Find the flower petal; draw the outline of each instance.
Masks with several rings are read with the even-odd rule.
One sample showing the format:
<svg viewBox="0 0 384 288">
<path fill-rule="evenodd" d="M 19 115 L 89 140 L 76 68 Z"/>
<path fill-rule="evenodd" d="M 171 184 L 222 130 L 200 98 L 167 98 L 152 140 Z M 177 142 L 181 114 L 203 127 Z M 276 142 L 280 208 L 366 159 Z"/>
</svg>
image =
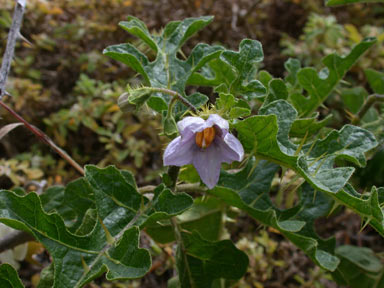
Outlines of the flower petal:
<svg viewBox="0 0 384 288">
<path fill-rule="evenodd" d="M 229 129 L 229 125 L 228 121 L 224 119 L 220 116 L 217 114 L 211 114 L 207 120 L 206 123 L 206 127 L 218 126 L 219 128 L 227 130 Z"/>
<path fill-rule="evenodd" d="M 164 153 L 163 158 L 163 162 L 165 166 L 171 166 L 169 165 L 180 166 L 186 165 L 192 163 L 194 151 L 196 150 L 195 146 L 195 140 L 192 133 L 191 137 L 183 138 L 179 136 L 169 143 Z"/>
<path fill-rule="evenodd" d="M 177 125 L 180 135 L 183 137 L 189 134 L 199 132 L 205 129 L 205 120 L 199 117 L 194 117 L 188 116 L 190 117 L 186 117 L 177 123 Z"/>
<path fill-rule="evenodd" d="M 213 142 L 212 145 L 205 149 L 201 149 L 195 151 L 193 159 L 193 164 L 197 171 L 202 181 L 206 184 L 209 189 L 212 189 L 217 183 L 219 179 L 220 174 L 221 162 L 222 162 L 221 155 L 222 154 L 220 148 Z"/>
<path fill-rule="evenodd" d="M 226 133 L 223 138 L 217 138 L 216 140 L 217 144 L 220 148 L 221 152 L 222 162 L 230 163 L 234 161 L 242 161 L 242 160 L 244 156 L 244 150 L 242 145 L 238 139 L 230 133 Z"/>
</svg>

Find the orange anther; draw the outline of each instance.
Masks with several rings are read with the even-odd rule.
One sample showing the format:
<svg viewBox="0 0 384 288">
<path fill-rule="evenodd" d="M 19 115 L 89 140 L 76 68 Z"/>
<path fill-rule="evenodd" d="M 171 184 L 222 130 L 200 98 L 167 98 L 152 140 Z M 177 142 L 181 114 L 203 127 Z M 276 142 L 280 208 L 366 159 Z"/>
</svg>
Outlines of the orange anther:
<svg viewBox="0 0 384 288">
<path fill-rule="evenodd" d="M 196 144 L 201 148 L 208 148 L 211 144 L 215 138 L 215 133 L 216 135 L 215 129 L 212 127 L 208 127 L 210 128 L 206 128 L 201 132 L 197 132 L 195 138 Z"/>
</svg>

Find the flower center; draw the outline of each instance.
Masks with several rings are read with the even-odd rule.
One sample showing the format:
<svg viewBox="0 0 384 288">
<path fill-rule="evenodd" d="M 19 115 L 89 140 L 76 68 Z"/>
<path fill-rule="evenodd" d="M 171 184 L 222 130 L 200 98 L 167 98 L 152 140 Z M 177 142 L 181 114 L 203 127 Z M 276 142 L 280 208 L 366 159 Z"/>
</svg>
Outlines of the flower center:
<svg viewBox="0 0 384 288">
<path fill-rule="evenodd" d="M 207 127 L 209 128 L 205 128 L 202 132 L 197 132 L 195 138 L 196 145 L 200 147 L 201 148 L 207 148 L 210 146 L 214 139 L 216 134 L 214 127 Z"/>
</svg>

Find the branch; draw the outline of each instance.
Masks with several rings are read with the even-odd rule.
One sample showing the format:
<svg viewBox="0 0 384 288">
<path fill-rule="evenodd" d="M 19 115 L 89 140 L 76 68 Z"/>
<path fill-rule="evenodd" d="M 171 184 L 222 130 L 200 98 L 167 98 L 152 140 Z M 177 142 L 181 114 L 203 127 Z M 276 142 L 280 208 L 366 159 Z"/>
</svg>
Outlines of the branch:
<svg viewBox="0 0 384 288">
<path fill-rule="evenodd" d="M 9 249 L 11 249 L 17 246 L 25 243 L 31 241 L 35 240 L 34 236 L 31 234 L 27 232 L 23 231 L 15 231 L 10 233 L 1 239 L 0 240 L 0 253 Z"/>
<path fill-rule="evenodd" d="M 189 192 L 205 192 L 206 190 L 207 189 L 199 184 L 201 183 L 191 183 L 189 184 L 185 184 L 177 185 L 176 187 L 176 191 L 184 192 L 188 193 Z M 145 186 L 138 188 L 140 194 L 148 194 L 153 193 L 155 189 L 158 186 L 151 185 L 147 185 L 149 186 Z"/>
<path fill-rule="evenodd" d="M 185 263 L 186 271 L 191 282 L 192 284 L 192 280 L 191 273 L 186 252 L 186 249 L 183 240 L 181 232 L 181 228 L 178 223 L 176 218 L 175 216 L 170 218 L 170 220 L 174 233 L 178 249 L 180 249 L 183 259 Z M 180 167 L 174 166 L 169 166 L 168 169 L 168 174 L 170 178 L 171 182 L 168 187 L 172 190 L 172 192 L 176 193 L 176 185 L 180 170 Z M 180 278 L 180 274 L 181 272 L 179 270 L 179 280 L 181 283 Z"/>
<path fill-rule="evenodd" d="M 8 36 L 7 44 L 6 49 L 4 54 L 0 71 L 0 101 L 5 93 L 5 87 L 8 76 L 10 69 L 11 63 L 13 58 L 16 41 L 20 32 L 20 29 L 24 12 L 25 5 L 25 1 L 17 1 L 15 7 L 12 23 Z"/>
<path fill-rule="evenodd" d="M 171 95 L 172 96 L 177 99 L 181 102 L 191 110 L 195 113 L 197 113 L 198 112 L 195 106 L 191 103 L 185 98 L 182 95 L 175 91 L 168 89 L 162 88 L 150 87 L 150 89 L 154 92 L 158 92 Z"/>
<path fill-rule="evenodd" d="M 357 125 L 359 124 L 361 120 L 374 103 L 379 102 L 384 102 L 384 95 L 376 94 L 371 94 L 367 99 L 367 100 L 362 107 L 358 113 L 352 118 L 351 122 L 353 125 Z"/>
<path fill-rule="evenodd" d="M 28 122 L 7 105 L 4 102 L 0 101 L 0 105 L 13 115 L 13 116 L 25 125 L 25 127 L 38 137 L 40 140 L 49 146 L 65 160 L 77 170 L 80 174 L 84 175 L 84 171 L 82 167 L 72 158 L 63 150 L 59 147 L 45 134 L 40 130 Z"/>
</svg>

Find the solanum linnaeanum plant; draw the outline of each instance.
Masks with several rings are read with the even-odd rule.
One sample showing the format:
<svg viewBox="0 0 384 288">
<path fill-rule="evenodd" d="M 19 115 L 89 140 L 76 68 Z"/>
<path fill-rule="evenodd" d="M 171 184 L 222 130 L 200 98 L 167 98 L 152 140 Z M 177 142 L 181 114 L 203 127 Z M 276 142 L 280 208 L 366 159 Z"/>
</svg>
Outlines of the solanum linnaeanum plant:
<svg viewBox="0 0 384 288">
<path fill-rule="evenodd" d="M 332 53 L 323 60 L 324 68 L 320 72 L 308 67 L 301 68 L 299 60 L 289 59 L 286 63 L 287 75 L 285 79 L 274 78 L 266 71 L 256 71 L 264 57 L 261 42 L 249 39 L 241 41 L 238 52 L 221 47 L 199 43 L 184 61 L 177 56 L 183 44 L 194 34 L 212 21 L 212 17 L 200 17 L 171 22 L 158 34 L 152 35 L 143 22 L 133 16 L 118 24 L 146 44 L 156 57 L 152 60 L 131 44 L 127 43 L 106 47 L 104 54 L 129 66 L 141 75 L 142 87 L 129 88 L 119 101 L 120 107 L 149 107 L 160 115 L 164 127 L 162 135 L 169 136 L 169 143 L 164 152 L 164 165 L 169 166 L 158 186 L 137 187 L 134 176 L 130 172 L 112 167 L 100 168 L 91 165 L 85 166 L 85 176 L 63 187 L 51 187 L 42 194 L 5 191 L 0 191 L 0 221 L 14 228 L 28 231 L 45 246 L 53 261 L 42 273 L 39 287 L 81 287 L 105 273 L 106 280 L 133 279 L 143 277 L 151 268 L 151 256 L 147 249 L 139 248 L 140 231 L 144 229 L 153 240 L 160 243 L 177 242 L 176 261 L 177 277 L 169 280 L 172 287 L 228 287 L 247 272 L 248 257 L 229 240 L 223 239 L 227 207 L 236 207 L 261 224 L 272 228 L 298 247 L 317 265 L 330 273 L 339 284 L 354 287 L 379 287 L 383 282 L 383 265 L 369 248 L 336 245 L 335 238 L 323 239 L 317 234 L 314 227 L 316 219 L 327 216 L 338 205 L 347 207 L 360 216 L 365 224 L 373 228 L 384 237 L 383 213 L 384 189 L 373 187 L 371 191 L 363 194 L 358 193 L 349 182 L 355 168 L 347 166 L 349 161 L 360 168 L 366 165 L 365 153 L 379 145 L 372 133 L 360 127 L 347 124 L 337 131 L 327 127 L 330 116 L 318 122 L 316 111 L 325 101 L 355 62 L 375 43 L 375 39 L 365 39 L 358 44 L 344 58 Z M 270 193 L 272 182 L 281 171 L 288 171 L 297 179 L 293 200 L 282 207 L 276 207 Z M 210 86 L 217 95 L 214 107 L 206 95 L 197 92 L 187 96 L 186 86 Z M 0 278 L 21 287 L 15 271 L 9 266 L 0 266 Z M 192 163 L 199 175 L 189 166 L 181 171 L 176 166 L 183 166 Z M 223 163 L 231 163 L 231 171 L 225 171 Z M 211 108 L 211 114 L 202 108 L 207 106 Z"/>
<path fill-rule="evenodd" d="M 242 161 L 244 154 L 243 147 L 237 138 L 228 132 L 229 126 L 228 121 L 216 114 L 210 114 L 207 120 L 199 117 L 186 117 L 177 124 L 180 135 L 168 145 L 164 153 L 164 165 L 169 166 L 169 165 L 180 166 L 191 164 L 196 168 L 202 181 L 211 189 L 217 184 L 220 174 L 221 162 L 230 163 L 234 161 Z"/>
</svg>

